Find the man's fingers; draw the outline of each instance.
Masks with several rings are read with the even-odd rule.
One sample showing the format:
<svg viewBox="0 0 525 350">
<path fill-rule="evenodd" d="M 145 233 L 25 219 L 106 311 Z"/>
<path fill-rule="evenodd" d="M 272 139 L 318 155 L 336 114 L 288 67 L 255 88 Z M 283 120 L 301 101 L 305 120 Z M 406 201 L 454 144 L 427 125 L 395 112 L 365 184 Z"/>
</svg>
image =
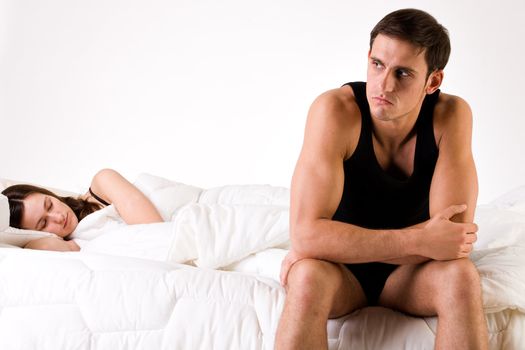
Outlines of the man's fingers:
<svg viewBox="0 0 525 350">
<path fill-rule="evenodd" d="M 477 224 L 473 223 L 463 223 L 460 225 L 463 225 L 464 231 L 465 232 L 470 234 L 471 233 L 475 233 L 478 231 L 478 227 Z"/>
<path fill-rule="evenodd" d="M 290 252 L 284 259 L 281 265 L 281 269 L 280 274 L 281 285 L 286 288 L 288 274 L 292 265 L 296 262 L 296 259 L 291 257 Z"/>
<path fill-rule="evenodd" d="M 454 205 L 450 206 L 444 210 L 442 211 L 441 216 L 445 219 L 449 220 L 451 218 L 455 215 L 463 212 L 467 209 L 467 205 L 463 204 L 459 205 Z"/>
<path fill-rule="evenodd" d="M 284 259 L 281 265 L 280 277 L 281 283 L 283 287 L 286 287 L 287 283 L 287 279 L 290 271 L 292 267 L 297 261 L 302 260 L 302 259 L 292 252 L 291 252 L 287 254 L 287 255 Z"/>
<path fill-rule="evenodd" d="M 466 255 L 467 256 L 462 256 L 464 257 L 468 256 L 473 250 L 473 246 L 470 242 L 470 244 L 465 244 L 461 252 L 462 253 Z"/>
<path fill-rule="evenodd" d="M 282 286 L 286 286 L 287 280 L 287 276 L 289 268 L 289 263 L 287 258 L 285 258 L 282 263 L 280 275 L 281 284 Z"/>
<path fill-rule="evenodd" d="M 476 242 L 477 240 L 477 235 L 474 233 L 468 233 L 467 236 L 466 243 L 472 244 Z"/>
</svg>

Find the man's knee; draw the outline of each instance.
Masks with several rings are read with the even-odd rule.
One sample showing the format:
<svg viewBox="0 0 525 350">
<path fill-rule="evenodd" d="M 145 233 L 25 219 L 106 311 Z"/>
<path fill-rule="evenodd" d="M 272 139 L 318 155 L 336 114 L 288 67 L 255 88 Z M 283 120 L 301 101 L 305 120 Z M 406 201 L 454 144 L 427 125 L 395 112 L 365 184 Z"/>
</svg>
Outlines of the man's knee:
<svg viewBox="0 0 525 350">
<path fill-rule="evenodd" d="M 332 263 L 320 260 L 312 259 L 304 259 L 295 263 L 291 268 L 288 275 L 288 285 L 289 291 L 299 295 L 307 301 L 312 301 L 309 299 L 315 299 L 329 297 L 333 297 L 342 283 L 342 275 L 338 266 Z"/>
<path fill-rule="evenodd" d="M 441 272 L 442 290 L 443 290 L 442 299 L 445 302 L 456 303 L 465 300 L 467 301 L 473 298 L 481 295 L 481 287 L 479 274 L 474 264 L 467 258 L 466 258 L 449 261 L 445 264 Z"/>
</svg>

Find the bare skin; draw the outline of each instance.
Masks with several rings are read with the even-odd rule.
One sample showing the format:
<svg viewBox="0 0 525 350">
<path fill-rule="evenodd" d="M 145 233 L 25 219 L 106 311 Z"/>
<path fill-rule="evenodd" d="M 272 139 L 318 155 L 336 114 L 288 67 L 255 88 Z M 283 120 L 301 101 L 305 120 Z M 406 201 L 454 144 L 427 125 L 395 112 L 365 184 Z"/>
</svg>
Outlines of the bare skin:
<svg viewBox="0 0 525 350">
<path fill-rule="evenodd" d="M 78 224 L 78 220 L 71 209 L 64 203 L 54 197 L 39 193 L 35 193 L 28 196 L 24 201 L 24 214 L 21 221 L 22 228 L 55 233 L 59 237 L 46 237 L 31 241 L 24 248 L 47 250 L 66 251 L 77 251 L 81 248 L 73 241 L 67 241 L 63 239 L 73 232 Z M 123 220 L 128 224 L 140 224 L 162 222 L 162 218 L 152 203 L 143 193 L 116 171 L 109 169 L 103 169 L 94 176 L 91 185 L 92 191 L 105 201 L 114 205 Z M 100 203 L 88 192 L 80 197 L 92 202 Z"/>
<path fill-rule="evenodd" d="M 482 307 L 481 290 L 478 273 L 468 258 L 476 238 L 477 227 L 473 222 L 477 193 L 477 177 L 471 150 L 472 116 L 468 105 L 460 98 L 442 93 L 434 110 L 434 133 L 439 154 L 430 189 L 430 220 L 411 227 L 397 230 L 372 230 L 331 220 L 340 202 L 344 184 L 343 162 L 352 155 L 358 143 L 361 126 L 361 116 L 350 87 L 346 86 L 324 93 L 313 103 L 308 116 L 303 147 L 292 180 L 290 231 L 293 248 L 282 264 L 281 279 L 287 290 L 287 297 L 276 338 L 276 349 L 327 349 L 326 323 L 328 318 L 342 316 L 366 305 L 366 299 L 357 279 L 341 263 L 383 262 L 401 264 L 388 278 L 378 304 L 418 316 L 438 315 L 437 349 L 487 349 L 488 335 Z M 407 42 L 379 34 L 370 51 L 367 78 L 367 96 L 372 116 L 374 152 L 382 168 L 387 172 L 394 171 L 409 176 L 412 172 L 416 137 L 414 128 L 424 97 L 439 88 L 443 78 L 443 71 L 434 71 L 428 77 L 424 53 Z"/>
</svg>

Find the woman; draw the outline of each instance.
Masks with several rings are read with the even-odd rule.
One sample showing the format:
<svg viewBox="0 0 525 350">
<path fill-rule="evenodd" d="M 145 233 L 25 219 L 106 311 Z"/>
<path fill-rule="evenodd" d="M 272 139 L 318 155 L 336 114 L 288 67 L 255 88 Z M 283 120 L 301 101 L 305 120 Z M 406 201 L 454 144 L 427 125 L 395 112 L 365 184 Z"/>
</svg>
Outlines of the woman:
<svg viewBox="0 0 525 350">
<path fill-rule="evenodd" d="M 34 240 L 26 244 L 25 248 L 46 250 L 67 251 L 80 251 L 79 246 L 72 240 L 66 238 L 75 230 L 79 221 L 89 214 L 107 205 L 113 204 L 124 221 L 128 224 L 140 224 L 160 222 L 164 221 L 154 206 L 144 194 L 117 172 L 111 169 L 103 169 L 94 176 L 89 191 L 85 194 L 77 198 L 69 197 L 60 197 L 45 189 L 28 185 L 14 185 L 1 192 L 9 199 L 10 215 L 10 226 L 18 228 L 49 232 L 57 235 L 59 237 L 46 237 Z"/>
</svg>

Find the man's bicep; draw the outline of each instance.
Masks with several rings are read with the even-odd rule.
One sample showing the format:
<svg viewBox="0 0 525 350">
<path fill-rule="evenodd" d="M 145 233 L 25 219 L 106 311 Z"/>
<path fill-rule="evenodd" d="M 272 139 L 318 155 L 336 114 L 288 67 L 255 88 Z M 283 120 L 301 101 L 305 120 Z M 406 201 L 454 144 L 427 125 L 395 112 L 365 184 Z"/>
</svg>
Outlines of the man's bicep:
<svg viewBox="0 0 525 350">
<path fill-rule="evenodd" d="M 337 208 L 340 201 L 344 184 L 344 178 L 342 166 L 342 161 L 339 162 L 324 158 L 318 158 L 314 160 L 311 155 L 302 154 L 297 164 L 292 181 L 291 208 L 292 224 L 311 221 L 319 219 L 331 219 Z"/>
<path fill-rule="evenodd" d="M 291 199 L 291 231 L 293 236 L 296 226 L 301 224 L 310 225 L 312 221 L 319 219 L 331 219 L 340 201 L 344 184 L 343 160 L 347 151 L 346 147 L 348 138 L 346 131 L 347 127 L 345 118 L 340 118 L 337 107 L 327 108 L 326 102 L 319 98 L 311 107 L 307 121 L 303 146 L 292 178 Z"/>
<path fill-rule="evenodd" d="M 457 115 L 449 116 L 453 119 L 447 126 L 440 144 L 439 151 L 439 155 L 431 185 L 430 196 L 430 214 L 431 216 L 451 205 L 460 204 L 467 204 L 467 210 L 453 217 L 453 220 L 459 222 L 472 222 L 474 217 L 478 191 L 478 185 L 476 169 L 471 149 L 472 119 L 468 106 L 459 110 Z"/>
<path fill-rule="evenodd" d="M 432 183 L 430 194 L 430 216 L 452 205 L 463 204 L 467 204 L 467 210 L 453 217 L 453 221 L 462 222 L 473 222 L 477 198 L 478 188 L 477 177 L 473 159 L 471 158 L 456 162 L 450 162 L 448 166 L 444 161 L 440 167 L 438 162 Z"/>
</svg>

